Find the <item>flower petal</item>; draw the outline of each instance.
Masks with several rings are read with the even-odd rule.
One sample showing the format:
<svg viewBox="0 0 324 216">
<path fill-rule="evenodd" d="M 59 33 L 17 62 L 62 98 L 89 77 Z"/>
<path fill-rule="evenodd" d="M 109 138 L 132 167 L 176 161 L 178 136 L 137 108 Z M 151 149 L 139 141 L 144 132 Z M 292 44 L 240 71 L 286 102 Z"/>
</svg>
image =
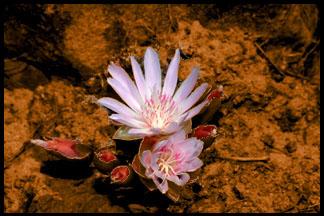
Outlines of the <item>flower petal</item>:
<svg viewBox="0 0 324 216">
<path fill-rule="evenodd" d="M 155 176 L 153 176 L 153 181 L 157 187 L 161 192 L 163 194 L 165 194 L 168 190 L 168 184 L 166 179 L 161 179 Z"/>
<path fill-rule="evenodd" d="M 179 131 L 173 135 L 169 137 L 169 141 L 172 143 L 178 143 L 184 141 L 186 138 L 186 132 L 185 134 L 184 130 L 181 130 Z"/>
<path fill-rule="evenodd" d="M 168 134 L 171 134 L 182 129 L 182 126 L 179 126 L 176 122 L 172 122 L 162 131 Z"/>
<path fill-rule="evenodd" d="M 194 105 L 203 94 L 205 92 L 206 88 L 208 85 L 206 82 L 199 87 L 188 97 L 183 101 L 181 102 L 179 106 L 179 110 L 183 113 L 185 112 Z"/>
<path fill-rule="evenodd" d="M 171 181 L 180 186 L 182 186 L 188 182 L 190 178 L 190 176 L 186 173 L 182 173 L 178 175 L 171 175 L 166 178 Z"/>
<path fill-rule="evenodd" d="M 110 119 L 118 122 L 128 126 L 138 128 L 142 128 L 147 127 L 147 124 L 145 122 L 136 120 L 137 119 L 130 118 L 124 115 L 120 114 L 113 114 L 109 116 Z"/>
<path fill-rule="evenodd" d="M 135 112 L 131 109 L 125 105 L 116 100 L 112 98 L 106 97 L 105 97 L 96 101 L 96 102 L 105 107 L 119 114 L 121 114 L 127 116 L 131 118 L 141 119 L 142 117 Z"/>
<path fill-rule="evenodd" d="M 174 147 L 175 151 L 176 152 L 180 152 L 185 155 L 185 160 L 189 160 L 188 161 L 195 157 L 199 157 L 198 156 L 201 152 L 203 148 L 203 142 L 199 140 L 196 138 L 189 138 L 191 139 L 187 139 L 181 142 L 176 143 Z"/>
<path fill-rule="evenodd" d="M 208 103 L 208 100 L 205 100 L 205 101 L 193 108 L 188 111 L 187 110 L 188 114 L 187 117 L 183 120 L 185 121 L 190 119 L 199 113 L 204 106 Z"/>
<path fill-rule="evenodd" d="M 183 100 L 187 97 L 194 87 L 198 76 L 198 66 L 195 66 L 191 73 L 181 85 L 177 91 L 176 92 L 173 98 L 174 101 L 179 103 L 179 102 Z"/>
<path fill-rule="evenodd" d="M 167 140 L 163 140 L 155 144 L 154 148 L 153 149 L 154 154 L 155 152 L 159 151 L 161 146 L 165 146 L 169 144 L 165 142 L 170 142 Z"/>
<path fill-rule="evenodd" d="M 142 97 L 141 97 L 139 92 L 136 86 L 127 73 L 121 67 L 114 65 L 110 65 L 108 68 L 109 73 L 111 74 L 113 78 L 119 82 L 127 91 L 128 89 L 129 94 L 133 96 L 138 102 L 143 103 Z"/>
<path fill-rule="evenodd" d="M 129 130 L 128 133 L 132 135 L 140 137 L 149 136 L 156 135 L 160 133 L 158 130 L 153 130 L 150 128 L 133 128 Z"/>
<path fill-rule="evenodd" d="M 147 150 L 143 152 L 140 158 L 142 164 L 145 168 L 149 168 L 149 167 L 151 163 L 152 156 L 152 152 L 149 150 Z"/>
<path fill-rule="evenodd" d="M 130 56 L 131 60 L 132 68 L 136 84 L 141 95 L 143 100 L 145 100 L 146 92 L 147 92 L 147 88 L 143 74 L 142 70 L 140 66 L 133 56 Z"/>
<path fill-rule="evenodd" d="M 141 112 L 141 109 L 139 101 L 136 100 L 120 83 L 120 82 L 115 79 L 109 78 L 107 80 L 108 82 L 116 92 L 124 101 L 127 105 L 135 111 L 139 113 Z"/>
<path fill-rule="evenodd" d="M 159 168 L 160 170 L 160 165 L 159 167 L 158 162 L 159 158 L 162 153 L 163 152 L 159 152 L 155 153 L 153 150 L 153 155 L 151 161 L 150 167 L 154 170 L 156 175 L 159 175 L 160 173 Z"/>
<path fill-rule="evenodd" d="M 160 93 L 161 91 L 161 70 L 160 66 L 159 57 L 157 53 L 150 47 L 148 48 L 147 49 L 144 58 L 144 62 L 145 76 L 146 84 L 149 89 L 153 90 L 154 86 L 156 86 L 156 88 Z"/>
<path fill-rule="evenodd" d="M 173 58 L 168 68 L 166 76 L 164 82 L 163 90 L 162 94 L 166 94 L 170 96 L 172 96 L 176 87 L 177 82 L 178 78 L 178 68 L 180 60 L 180 54 L 179 49 L 177 49 Z"/>
<path fill-rule="evenodd" d="M 188 165 L 189 165 L 187 170 L 188 172 L 192 172 L 196 170 L 202 166 L 203 164 L 203 163 L 200 159 L 196 158 L 195 159 L 191 161 Z"/>
</svg>

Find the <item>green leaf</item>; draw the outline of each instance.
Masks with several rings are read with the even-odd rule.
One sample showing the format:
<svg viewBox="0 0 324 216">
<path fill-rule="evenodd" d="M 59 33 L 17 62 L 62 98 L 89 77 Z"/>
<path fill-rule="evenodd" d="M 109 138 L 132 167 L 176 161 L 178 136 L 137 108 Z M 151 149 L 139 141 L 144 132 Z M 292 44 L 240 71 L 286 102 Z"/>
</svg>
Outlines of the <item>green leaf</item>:
<svg viewBox="0 0 324 216">
<path fill-rule="evenodd" d="M 143 138 L 139 137 L 129 134 L 128 131 L 132 128 L 127 126 L 122 126 L 120 127 L 119 127 L 117 131 L 115 133 L 113 137 L 113 139 L 123 140 L 127 140 L 128 141 L 141 139 Z"/>
</svg>

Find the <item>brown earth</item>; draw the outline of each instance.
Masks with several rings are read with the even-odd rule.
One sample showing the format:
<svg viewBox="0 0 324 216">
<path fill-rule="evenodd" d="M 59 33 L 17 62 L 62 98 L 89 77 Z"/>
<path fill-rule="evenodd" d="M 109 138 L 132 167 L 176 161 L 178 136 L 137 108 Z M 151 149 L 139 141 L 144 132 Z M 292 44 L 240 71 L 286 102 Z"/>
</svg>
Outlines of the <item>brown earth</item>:
<svg viewBox="0 0 324 216">
<path fill-rule="evenodd" d="M 115 5 L 11 5 L 5 7 L 4 22 L 4 52 L 4 212 L 198 212 L 320 212 L 320 88 L 319 9 L 316 5 Z M 162 67 L 170 61 L 176 48 L 181 46 L 188 59 L 180 61 L 179 77 L 183 81 L 195 65 L 199 65 L 201 76 L 199 83 L 207 82 L 214 86 L 223 85 L 225 95 L 220 109 L 209 123 L 217 125 L 220 135 L 214 143 L 199 156 L 204 162 L 197 182 L 184 186 L 179 202 L 174 203 L 157 191 L 150 192 L 136 180 L 131 187 L 121 188 L 110 185 L 106 176 L 98 172 L 94 167 L 76 167 L 56 159 L 41 148 L 30 143 L 30 139 L 38 139 L 46 135 L 70 139 L 78 139 L 95 150 L 108 143 L 117 127 L 107 118 L 107 113 L 92 101 L 92 96 L 99 98 L 105 96 L 118 97 L 105 81 L 107 63 L 117 61 L 131 74 L 129 55 L 135 55 L 141 62 L 148 45 L 159 52 Z M 129 163 L 132 156 L 136 154 L 136 144 L 129 142 L 118 151 L 123 163 Z M 239 161 L 250 157 L 249 161 Z M 259 161 L 260 157 L 268 160 Z"/>
</svg>

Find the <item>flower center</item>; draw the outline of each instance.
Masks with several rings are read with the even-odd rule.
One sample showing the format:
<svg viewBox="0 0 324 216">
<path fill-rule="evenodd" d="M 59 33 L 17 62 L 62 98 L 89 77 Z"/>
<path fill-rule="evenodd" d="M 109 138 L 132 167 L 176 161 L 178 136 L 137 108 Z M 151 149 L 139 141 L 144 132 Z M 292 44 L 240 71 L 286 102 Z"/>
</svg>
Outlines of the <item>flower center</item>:
<svg viewBox="0 0 324 216">
<path fill-rule="evenodd" d="M 148 100 L 146 97 L 144 106 L 142 106 L 142 115 L 147 123 L 149 125 L 154 128 L 158 128 L 163 129 L 172 121 L 173 114 L 177 112 L 177 106 L 176 108 L 175 103 L 172 99 L 172 96 L 170 96 L 166 94 L 160 95 L 162 94 L 158 91 L 154 89 L 150 98 Z"/>
<path fill-rule="evenodd" d="M 175 154 L 171 148 L 167 148 L 165 152 L 162 153 L 158 160 L 158 164 L 161 172 L 167 175 L 176 175 L 176 171 L 174 170 L 174 166 L 176 165 L 178 161 L 181 161 L 184 157 L 184 155 L 179 153 Z"/>
</svg>

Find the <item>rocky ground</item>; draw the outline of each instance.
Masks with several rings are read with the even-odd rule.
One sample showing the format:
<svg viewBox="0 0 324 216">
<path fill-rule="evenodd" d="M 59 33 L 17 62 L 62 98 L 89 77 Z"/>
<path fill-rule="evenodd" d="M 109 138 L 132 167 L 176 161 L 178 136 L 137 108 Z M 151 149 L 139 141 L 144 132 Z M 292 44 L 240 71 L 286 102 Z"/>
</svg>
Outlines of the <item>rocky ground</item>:
<svg viewBox="0 0 324 216">
<path fill-rule="evenodd" d="M 314 5 L 108 5 L 7 5 L 4 11 L 4 44 L 5 48 L 4 71 L 4 212 L 106 212 L 216 212 L 320 212 L 320 85 L 319 8 Z M 207 82 L 216 87 L 223 84 L 225 95 L 220 109 L 209 123 L 217 125 L 220 135 L 214 143 L 199 156 L 204 163 L 197 182 L 184 186 L 179 202 L 174 203 L 157 191 L 150 192 L 138 182 L 128 188 L 120 188 L 109 185 L 103 176 L 92 165 L 76 169 L 61 163 L 43 149 L 30 143 L 30 139 L 38 139 L 46 135 L 70 139 L 78 139 L 95 150 L 108 143 L 117 127 L 107 118 L 107 113 L 91 100 L 93 96 L 97 98 L 105 96 L 119 98 L 105 80 L 107 75 L 105 71 L 108 63 L 117 61 L 131 75 L 129 55 L 135 55 L 140 62 L 148 45 L 159 52 L 162 67 L 170 62 L 176 48 L 181 46 L 184 53 L 180 62 L 179 79 L 184 80 L 195 65 L 199 65 L 201 76 L 199 83 Z"/>
</svg>

